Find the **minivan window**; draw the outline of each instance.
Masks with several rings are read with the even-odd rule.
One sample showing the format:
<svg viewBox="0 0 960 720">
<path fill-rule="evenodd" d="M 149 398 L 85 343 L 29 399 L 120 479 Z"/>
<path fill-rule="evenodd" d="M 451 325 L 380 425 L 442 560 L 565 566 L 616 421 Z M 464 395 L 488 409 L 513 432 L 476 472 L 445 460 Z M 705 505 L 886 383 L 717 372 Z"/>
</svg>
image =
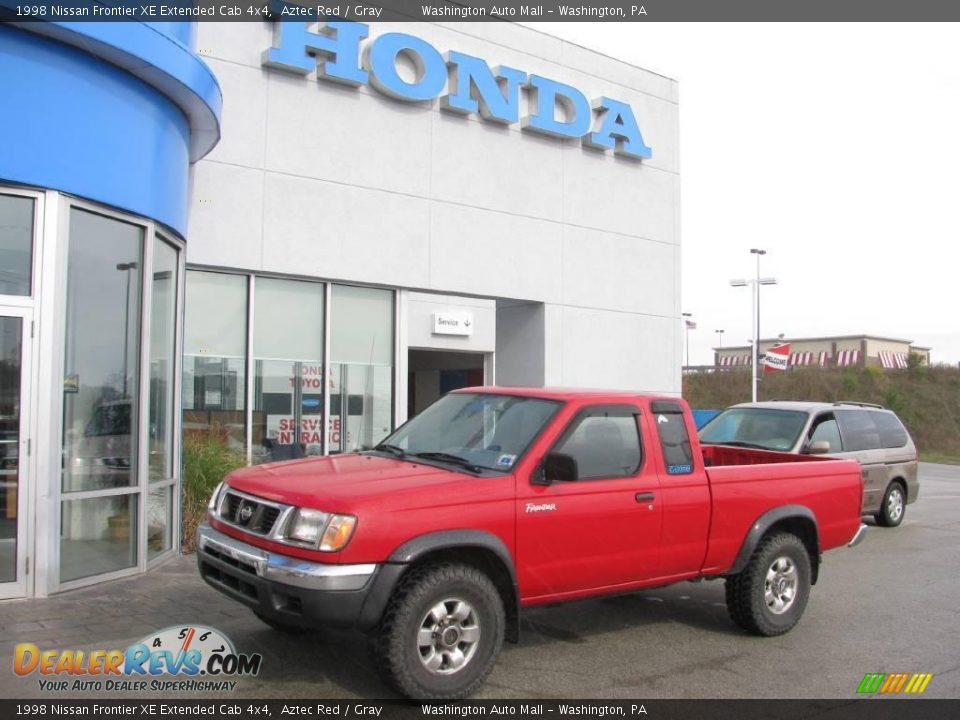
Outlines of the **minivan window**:
<svg viewBox="0 0 960 720">
<path fill-rule="evenodd" d="M 881 447 L 888 448 L 898 448 L 903 447 L 907 444 L 908 438 L 907 432 L 897 417 L 892 413 L 876 411 L 867 411 L 872 418 L 877 428 L 879 435 Z"/>
<path fill-rule="evenodd" d="M 862 410 L 842 409 L 835 412 L 842 436 L 845 451 L 851 452 L 880 449 L 881 445 L 880 433 L 872 417 L 875 413 Z"/>
<path fill-rule="evenodd" d="M 811 429 L 809 440 L 810 444 L 820 441 L 825 441 L 829 443 L 831 452 L 835 453 L 840 452 L 844 449 L 837 421 L 832 414 L 820 415 L 815 421 Z"/>
<path fill-rule="evenodd" d="M 748 407 L 735 407 L 723 411 L 700 430 L 699 436 L 702 443 L 730 445 L 780 451 L 788 451 L 794 447 L 807 421 L 808 413 L 788 410 Z"/>
</svg>

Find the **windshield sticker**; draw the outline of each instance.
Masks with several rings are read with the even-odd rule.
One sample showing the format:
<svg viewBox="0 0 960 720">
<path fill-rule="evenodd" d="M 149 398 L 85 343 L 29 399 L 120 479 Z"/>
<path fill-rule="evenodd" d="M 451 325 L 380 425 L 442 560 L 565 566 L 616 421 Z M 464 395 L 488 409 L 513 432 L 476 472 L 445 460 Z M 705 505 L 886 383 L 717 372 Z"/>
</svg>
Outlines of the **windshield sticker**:
<svg viewBox="0 0 960 720">
<path fill-rule="evenodd" d="M 516 455 L 510 454 L 505 454 L 500 456 L 497 462 L 497 465 L 503 467 L 511 467 L 516 460 Z"/>
<path fill-rule="evenodd" d="M 692 472 L 692 466 L 689 464 L 685 464 L 683 465 L 670 465 L 667 469 L 669 474 L 679 474 L 688 473 Z"/>
</svg>

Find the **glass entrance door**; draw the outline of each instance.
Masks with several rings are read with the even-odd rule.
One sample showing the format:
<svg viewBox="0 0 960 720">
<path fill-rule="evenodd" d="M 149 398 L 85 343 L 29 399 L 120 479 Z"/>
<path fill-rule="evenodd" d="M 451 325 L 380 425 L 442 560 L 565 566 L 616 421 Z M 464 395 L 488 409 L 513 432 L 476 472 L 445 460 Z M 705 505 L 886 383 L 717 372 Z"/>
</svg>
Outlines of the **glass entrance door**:
<svg viewBox="0 0 960 720">
<path fill-rule="evenodd" d="M 30 366 L 28 357 L 31 319 L 29 310 L 18 308 L 5 308 L 0 305 L 0 598 L 21 597 L 26 594 L 27 557 L 26 534 L 27 483 L 29 454 L 27 393 Z"/>
</svg>

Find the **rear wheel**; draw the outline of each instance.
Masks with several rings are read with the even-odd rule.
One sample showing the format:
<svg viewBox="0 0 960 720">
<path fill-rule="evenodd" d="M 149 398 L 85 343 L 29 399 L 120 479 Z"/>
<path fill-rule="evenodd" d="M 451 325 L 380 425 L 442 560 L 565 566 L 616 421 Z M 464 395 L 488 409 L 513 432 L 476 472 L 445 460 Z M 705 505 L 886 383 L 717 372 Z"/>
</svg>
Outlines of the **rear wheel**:
<svg viewBox="0 0 960 720">
<path fill-rule="evenodd" d="M 888 486 L 883 499 L 880 511 L 874 516 L 878 524 L 885 527 L 895 527 L 900 525 L 905 514 L 906 498 L 906 494 L 903 486 L 899 482 L 895 481 Z"/>
<path fill-rule="evenodd" d="M 387 608 L 376 634 L 374 645 L 375 660 L 381 675 L 388 684 L 407 697 L 427 699 L 455 699 L 467 696 L 480 685 L 492 669 L 502 646 L 505 628 L 505 613 L 500 595 L 492 581 L 478 569 L 461 564 L 441 563 L 414 570 L 402 580 Z"/>
<path fill-rule="evenodd" d="M 800 538 L 790 533 L 779 533 L 764 538 L 741 573 L 726 578 L 726 601 L 731 618 L 740 627 L 752 633 L 764 636 L 774 636 L 786 633 L 796 625 L 805 610 L 811 586 L 811 563 L 807 549 Z"/>
</svg>

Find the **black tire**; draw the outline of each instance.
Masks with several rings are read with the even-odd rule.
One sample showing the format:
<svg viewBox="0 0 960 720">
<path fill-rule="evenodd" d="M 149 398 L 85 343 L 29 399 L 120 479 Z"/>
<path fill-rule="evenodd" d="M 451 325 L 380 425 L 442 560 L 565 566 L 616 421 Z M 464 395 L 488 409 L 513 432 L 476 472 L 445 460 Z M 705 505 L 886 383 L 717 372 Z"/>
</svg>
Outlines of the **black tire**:
<svg viewBox="0 0 960 720">
<path fill-rule="evenodd" d="M 906 507 L 906 491 L 903 485 L 897 481 L 892 481 L 886 490 L 882 502 L 880 511 L 874 516 L 878 525 L 885 527 L 896 527 L 901 524 L 905 515 Z"/>
<path fill-rule="evenodd" d="M 777 533 L 764 538 L 758 546 L 743 572 L 726 578 L 726 601 L 731 618 L 737 625 L 751 633 L 763 636 L 783 635 L 795 626 L 804 612 L 809 596 L 811 584 L 811 561 L 806 547 L 798 537 L 790 533 Z M 789 587 L 794 587 L 790 602 L 784 600 Z M 768 575 L 773 578 L 768 586 Z"/>
<path fill-rule="evenodd" d="M 304 632 L 304 627 L 275 620 L 256 611 L 253 611 L 257 618 L 276 631 L 288 634 L 300 634 Z"/>
<path fill-rule="evenodd" d="M 415 569 L 402 578 L 374 634 L 373 652 L 378 671 L 387 684 L 406 697 L 418 699 L 460 699 L 470 694 L 482 683 L 493 668 L 502 646 L 505 629 L 505 612 L 499 592 L 488 576 L 472 566 L 443 562 Z M 468 607 L 471 613 L 458 620 L 455 616 L 465 613 Z M 478 638 L 472 642 L 459 642 L 463 638 Z M 441 607 L 446 614 L 434 612 Z"/>
</svg>

